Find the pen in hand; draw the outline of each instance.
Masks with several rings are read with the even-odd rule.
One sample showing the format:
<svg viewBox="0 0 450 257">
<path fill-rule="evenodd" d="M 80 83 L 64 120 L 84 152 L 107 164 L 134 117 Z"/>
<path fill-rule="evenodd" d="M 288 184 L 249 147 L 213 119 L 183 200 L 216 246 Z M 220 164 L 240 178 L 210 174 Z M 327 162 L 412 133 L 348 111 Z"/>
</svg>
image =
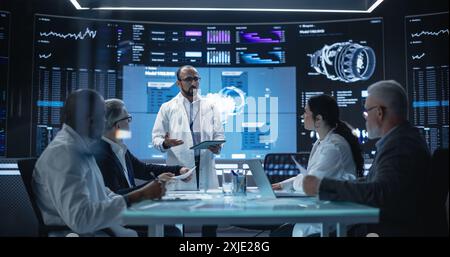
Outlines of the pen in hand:
<svg viewBox="0 0 450 257">
<path fill-rule="evenodd" d="M 157 182 L 161 184 L 165 182 L 166 181 L 162 181 L 159 177 L 154 174 L 154 172 L 150 172 L 150 175 L 153 177 L 153 181 Z"/>
<path fill-rule="evenodd" d="M 160 183 L 169 183 L 172 179 L 173 176 L 174 178 L 174 174 L 170 172 L 163 173 L 158 176 L 157 176 L 152 172 L 149 173 L 154 177 L 154 180 Z"/>
</svg>

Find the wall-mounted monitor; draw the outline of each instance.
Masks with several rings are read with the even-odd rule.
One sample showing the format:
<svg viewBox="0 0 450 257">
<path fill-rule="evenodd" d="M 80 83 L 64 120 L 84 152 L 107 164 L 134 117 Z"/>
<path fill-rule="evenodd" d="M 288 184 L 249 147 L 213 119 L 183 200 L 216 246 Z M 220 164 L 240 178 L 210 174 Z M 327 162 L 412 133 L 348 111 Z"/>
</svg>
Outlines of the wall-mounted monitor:
<svg viewBox="0 0 450 257">
<path fill-rule="evenodd" d="M 418 127 L 422 131 L 425 138 L 431 151 L 433 151 L 439 147 L 448 148 L 449 140 L 449 51 L 448 47 L 449 39 L 449 26 L 448 22 L 449 12 L 408 16 L 405 17 L 405 31 L 407 78 L 408 93 L 411 106 L 410 118 L 414 125 Z"/>
<path fill-rule="evenodd" d="M 340 115 L 342 120 L 347 122 L 354 128 L 365 153 L 370 154 L 373 147 L 373 142 L 369 142 L 362 113 L 364 101 L 367 96 L 366 90 L 369 85 L 384 78 L 384 55 L 383 22 L 381 18 L 315 22 L 307 22 L 296 25 L 296 40 L 293 44 L 297 46 L 296 55 L 290 57 L 296 59 L 297 65 L 298 113 L 302 114 L 308 98 L 313 95 L 325 93 L 335 97 L 340 108 Z M 298 141 L 300 151 L 310 151 L 312 143 L 317 139 L 315 132 L 304 130 L 303 126 L 299 126 Z"/>
<path fill-rule="evenodd" d="M 6 153 L 7 115 L 7 95 L 9 73 L 10 51 L 10 13 L 5 11 L 0 11 L 0 157 L 5 157 Z"/>
<path fill-rule="evenodd" d="M 361 135 L 365 134 L 362 115 L 355 116 L 354 112 L 362 113 L 364 89 L 371 83 L 384 77 L 383 34 L 383 22 L 381 18 L 324 22 L 248 24 L 184 24 L 88 19 L 42 15 L 35 15 L 33 86 L 33 137 L 32 142 L 37 154 L 41 153 L 60 127 L 61 108 L 68 93 L 79 88 L 94 88 L 106 98 L 114 97 L 123 99 L 133 119 L 131 126 L 132 138 L 126 142 L 130 149 L 140 158 L 164 158 L 163 154 L 153 149 L 151 142 L 151 132 L 156 115 L 162 103 L 168 101 L 178 93 L 175 72 L 179 66 L 189 64 L 197 67 L 201 77 L 200 87 L 203 96 L 214 99 L 220 108 L 227 142 L 219 158 L 228 159 L 261 158 L 272 152 L 294 152 L 305 149 L 310 150 L 314 135 L 303 133 L 300 115 L 307 97 L 319 92 L 334 94 L 342 108 L 342 118 L 360 130 Z"/>
</svg>

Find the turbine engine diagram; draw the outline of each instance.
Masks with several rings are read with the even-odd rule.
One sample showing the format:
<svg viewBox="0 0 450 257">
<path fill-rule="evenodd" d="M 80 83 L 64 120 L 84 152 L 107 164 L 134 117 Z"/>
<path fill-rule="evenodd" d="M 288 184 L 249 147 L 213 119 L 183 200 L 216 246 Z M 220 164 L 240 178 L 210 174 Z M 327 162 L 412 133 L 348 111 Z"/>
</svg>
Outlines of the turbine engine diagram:
<svg viewBox="0 0 450 257">
<path fill-rule="evenodd" d="M 318 50 L 313 54 L 309 54 L 311 67 L 315 69 L 318 73 L 325 75 L 328 79 L 341 81 L 347 83 L 356 82 L 362 80 L 368 80 L 373 74 L 375 69 L 376 61 L 375 53 L 371 47 L 361 45 L 350 41 L 348 42 L 338 42 L 331 45 L 325 45 L 322 49 Z"/>
</svg>

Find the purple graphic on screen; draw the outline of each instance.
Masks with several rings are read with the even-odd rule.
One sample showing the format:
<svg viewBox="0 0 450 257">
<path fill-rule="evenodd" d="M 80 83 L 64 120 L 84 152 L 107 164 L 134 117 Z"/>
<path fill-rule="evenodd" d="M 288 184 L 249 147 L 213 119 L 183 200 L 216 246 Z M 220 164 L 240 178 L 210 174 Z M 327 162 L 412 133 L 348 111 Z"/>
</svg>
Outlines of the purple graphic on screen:
<svg viewBox="0 0 450 257">
<path fill-rule="evenodd" d="M 228 30 L 216 30 L 212 31 L 207 31 L 207 43 L 210 44 L 229 44 L 230 42 L 230 31 Z"/>
<path fill-rule="evenodd" d="M 284 41 L 284 31 L 280 30 L 274 30 L 270 32 L 278 36 L 278 38 L 280 42 Z"/>
<path fill-rule="evenodd" d="M 258 32 L 248 32 L 240 31 L 239 33 L 241 40 L 242 43 L 279 43 L 284 42 L 284 31 L 282 30 L 274 30 L 269 32 L 272 34 L 272 37 L 268 37 L 260 36 Z"/>
<path fill-rule="evenodd" d="M 195 36 L 199 37 L 197 36 L 202 36 L 202 32 L 200 31 L 185 31 L 185 36 Z"/>
</svg>

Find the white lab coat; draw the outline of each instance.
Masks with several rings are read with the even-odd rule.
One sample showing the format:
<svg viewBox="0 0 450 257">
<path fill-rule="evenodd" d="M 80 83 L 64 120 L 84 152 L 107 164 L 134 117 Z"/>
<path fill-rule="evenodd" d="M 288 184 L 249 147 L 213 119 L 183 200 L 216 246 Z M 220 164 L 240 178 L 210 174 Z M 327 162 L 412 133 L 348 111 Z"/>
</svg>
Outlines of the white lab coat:
<svg viewBox="0 0 450 257">
<path fill-rule="evenodd" d="M 156 119 L 152 133 L 152 139 L 154 147 L 162 152 L 167 152 L 167 157 L 166 161 L 167 165 L 181 165 L 189 168 L 195 166 L 194 154 L 194 150 L 188 149 L 193 146 L 193 141 L 189 125 L 189 117 L 183 104 L 184 96 L 180 93 L 175 97 L 161 106 Z M 224 140 L 224 134 L 219 111 L 212 102 L 206 99 L 199 99 L 199 112 L 196 118 L 200 120 L 201 141 L 210 140 Z M 219 184 L 215 167 L 215 162 L 214 155 L 209 149 L 201 150 L 200 159 L 200 174 L 199 189 L 205 189 L 218 188 Z M 168 185 L 168 190 L 196 190 L 196 177 L 194 172 L 192 179 L 188 182 L 178 181 Z M 162 146 L 166 133 L 170 133 L 170 138 L 183 140 L 184 144 L 166 149 Z"/>
<path fill-rule="evenodd" d="M 138 236 L 135 231 L 120 226 L 121 222 L 120 213 L 126 209 L 126 203 L 123 197 L 114 193 L 106 187 L 101 173 L 96 163 L 94 156 L 90 153 L 87 140 L 82 138 L 69 126 L 64 124 L 62 129 L 47 147 L 38 160 L 34 169 L 32 186 L 37 198 L 37 203 L 41 211 L 44 223 L 48 225 L 66 225 L 75 232 L 80 234 L 103 235 L 97 231 L 106 228 L 111 228 L 117 236 Z"/>
<path fill-rule="evenodd" d="M 316 176 L 321 179 L 325 177 L 342 180 L 354 179 L 356 176 L 356 166 L 352 154 L 350 146 L 346 140 L 341 135 L 334 133 L 332 129 L 325 137 L 323 140 L 317 140 L 314 144 L 308 161 L 307 174 Z M 303 176 L 300 174 L 295 177 L 280 182 L 283 190 L 293 190 L 302 192 L 303 190 L 302 186 Z"/>
<path fill-rule="evenodd" d="M 346 140 L 340 135 L 333 132 L 333 130 L 327 134 L 323 140 L 317 140 L 312 148 L 308 163 L 307 172 L 309 175 L 313 175 L 321 179 L 325 177 L 341 180 L 348 180 L 356 178 L 356 166 L 352 154 L 350 146 Z M 316 233 L 320 233 L 321 229 L 321 224 L 295 224 L 293 232 L 293 236 L 307 236 Z M 303 192 L 302 183 L 304 177 L 300 174 L 295 177 L 286 180 L 281 183 L 283 189 L 292 189 Z"/>
</svg>

